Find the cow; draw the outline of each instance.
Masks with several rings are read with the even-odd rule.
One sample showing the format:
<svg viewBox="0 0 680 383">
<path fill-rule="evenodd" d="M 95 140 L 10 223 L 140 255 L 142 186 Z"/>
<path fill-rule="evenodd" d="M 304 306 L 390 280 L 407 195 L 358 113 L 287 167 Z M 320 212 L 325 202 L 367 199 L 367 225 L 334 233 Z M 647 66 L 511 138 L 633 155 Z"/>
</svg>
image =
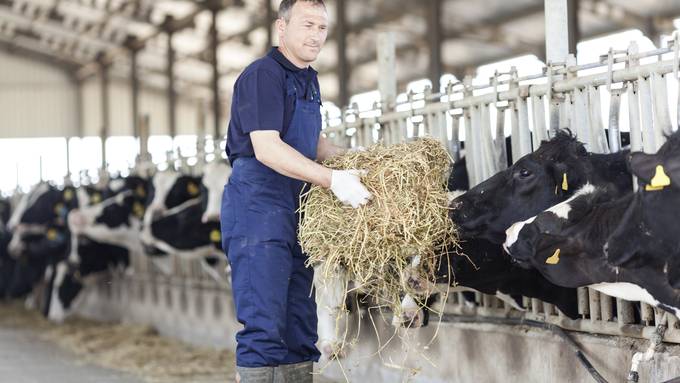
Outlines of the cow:
<svg viewBox="0 0 680 383">
<path fill-rule="evenodd" d="M 505 232 L 512 224 L 526 219 L 568 198 L 579 188 L 587 182 L 597 185 L 604 184 L 612 184 L 623 192 L 631 189 L 632 182 L 626 159 L 628 152 L 624 151 L 611 154 L 602 154 L 588 153 L 583 145 L 569 131 L 560 131 L 549 141 L 545 141 L 535 152 L 525 155 L 509 168 L 491 177 L 457 198 L 451 204 L 450 217 L 458 229 L 459 235 L 463 238 L 481 238 L 500 245 L 505 241 Z"/>
<path fill-rule="evenodd" d="M 67 213 L 78 206 L 78 199 L 76 195 L 76 189 L 71 185 L 67 185 L 60 189 L 43 181 L 37 185 L 28 193 L 24 195 L 11 215 L 7 225 L 8 229 L 12 232 L 12 238 L 8 245 L 8 250 L 11 257 L 18 258 L 26 247 L 26 243 L 22 241 L 24 234 L 45 234 L 49 225 L 65 227 Z"/>
<path fill-rule="evenodd" d="M 603 250 L 605 244 L 610 236 L 622 222 L 623 213 L 633 200 L 635 195 L 631 192 L 621 197 L 617 189 L 608 185 L 598 187 L 591 184 L 587 184 L 568 200 L 554 206 L 539 214 L 524 221 L 516 223 L 507 230 L 507 237 L 504 247 L 521 265 L 536 268 L 552 282 L 562 286 L 573 287 L 587 286 L 608 295 L 630 301 L 640 301 L 668 311 L 677 316 L 680 315 L 680 291 L 675 291 L 664 277 L 664 269 L 662 265 L 648 263 L 634 269 L 623 267 L 616 267 L 608 263 Z"/>
<path fill-rule="evenodd" d="M 675 289 L 680 289 L 680 241 L 678 237 L 680 231 L 677 221 L 680 214 L 680 132 L 673 133 L 656 154 L 635 153 L 631 155 L 630 165 L 640 184 L 638 190 L 625 210 L 620 224 L 605 243 L 605 252 L 608 262 L 614 265 L 634 269 L 654 264 L 665 271 L 668 283 Z"/>
<path fill-rule="evenodd" d="M 71 244 L 68 258 L 55 265 L 49 288 L 49 306 L 45 311 L 49 320 L 60 322 L 65 318 L 84 285 L 84 278 L 112 268 L 128 268 L 130 254 L 142 254 L 142 246 L 139 236 L 151 186 L 149 180 L 136 176 L 130 176 L 109 185 L 114 195 L 100 203 L 71 211 L 68 215 L 68 226 L 71 236 Z"/>
<path fill-rule="evenodd" d="M 219 216 L 221 205 L 222 191 L 231 173 L 231 168 L 226 162 L 217 160 L 205 165 L 203 175 L 199 178 L 187 176 L 176 176 L 172 185 L 169 178 L 160 182 L 153 181 L 159 185 L 163 184 L 162 190 L 168 190 L 167 196 L 162 203 L 158 190 L 162 187 L 157 187 L 152 206 L 156 200 L 159 205 L 168 206 L 149 213 L 145 217 L 145 225 L 142 237 L 145 247 L 159 249 L 156 259 L 165 254 L 172 254 L 185 259 L 200 259 L 205 271 L 216 280 L 222 279 L 222 274 L 213 268 L 223 256 Z M 167 205 L 175 203 L 181 203 L 175 207 Z M 174 190 L 175 196 L 169 201 Z M 194 191 L 186 194 L 186 190 Z"/>
</svg>

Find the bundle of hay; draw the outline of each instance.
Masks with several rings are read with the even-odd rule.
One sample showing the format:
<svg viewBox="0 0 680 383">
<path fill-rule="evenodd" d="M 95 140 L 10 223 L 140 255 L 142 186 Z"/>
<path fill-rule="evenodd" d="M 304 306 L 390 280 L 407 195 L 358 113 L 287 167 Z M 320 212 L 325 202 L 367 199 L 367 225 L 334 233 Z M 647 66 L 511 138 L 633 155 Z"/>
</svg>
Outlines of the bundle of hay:
<svg viewBox="0 0 680 383">
<path fill-rule="evenodd" d="M 449 169 L 450 157 L 440 142 L 433 139 L 425 138 L 413 142 L 386 147 L 378 144 L 363 152 L 350 153 L 328 160 L 325 165 L 334 169 L 366 169 L 368 173 L 361 181 L 373 195 L 372 201 L 357 210 L 343 205 L 330 191 L 320 187 L 313 187 L 302 198 L 299 237 L 302 248 L 309 256 L 308 264 L 314 265 L 321 264 L 324 276 L 329 276 L 340 267 L 346 270 L 350 279 L 360 288 L 374 298 L 378 304 L 394 308 L 398 307 L 403 289 L 399 279 L 413 256 L 420 255 L 422 268 L 425 272 L 434 273 L 435 265 L 444 245 L 456 243 L 455 232 L 448 215 L 448 207 L 446 183 Z"/>
</svg>

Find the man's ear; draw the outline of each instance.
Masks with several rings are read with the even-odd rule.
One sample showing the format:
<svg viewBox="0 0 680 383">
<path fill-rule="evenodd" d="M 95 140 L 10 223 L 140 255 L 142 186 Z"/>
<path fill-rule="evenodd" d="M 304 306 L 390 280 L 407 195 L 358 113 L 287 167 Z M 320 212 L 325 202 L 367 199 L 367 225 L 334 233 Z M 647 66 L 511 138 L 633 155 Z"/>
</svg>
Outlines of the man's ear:
<svg viewBox="0 0 680 383">
<path fill-rule="evenodd" d="M 656 166 L 661 164 L 656 155 L 652 155 L 641 152 L 633 152 L 630 157 L 630 161 L 631 171 L 641 180 L 646 184 L 650 183 L 655 174 Z"/>
<path fill-rule="evenodd" d="M 279 37 L 283 34 L 285 30 L 286 22 L 283 18 L 278 18 L 275 22 L 275 26 L 277 33 L 279 36 Z"/>
</svg>

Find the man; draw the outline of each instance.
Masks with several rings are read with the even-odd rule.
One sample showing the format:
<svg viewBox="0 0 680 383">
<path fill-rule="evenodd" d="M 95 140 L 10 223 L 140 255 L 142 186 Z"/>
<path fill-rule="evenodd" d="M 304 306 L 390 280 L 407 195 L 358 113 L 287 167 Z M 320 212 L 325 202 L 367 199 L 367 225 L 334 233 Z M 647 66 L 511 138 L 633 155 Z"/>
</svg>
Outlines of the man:
<svg viewBox="0 0 680 383">
<path fill-rule="evenodd" d="M 238 320 L 245 326 L 237 335 L 237 380 L 244 383 L 259 382 L 312 382 L 312 364 L 320 355 L 316 347 L 316 306 L 311 291 L 313 270 L 304 266 L 305 259 L 297 240 L 297 231 L 299 196 L 305 182 L 328 188 L 343 202 L 356 208 L 368 202 L 371 195 L 361 183 L 358 170 L 331 170 L 316 162 L 344 152 L 321 136 L 320 94 L 317 74 L 310 66 L 316 59 L 327 37 L 328 17 L 323 0 L 282 0 L 276 25 L 280 46 L 246 68 L 235 83 L 226 152 L 234 170 L 224 191 L 221 216 L 223 247 L 228 256 L 232 271 L 232 287 Z"/>
</svg>

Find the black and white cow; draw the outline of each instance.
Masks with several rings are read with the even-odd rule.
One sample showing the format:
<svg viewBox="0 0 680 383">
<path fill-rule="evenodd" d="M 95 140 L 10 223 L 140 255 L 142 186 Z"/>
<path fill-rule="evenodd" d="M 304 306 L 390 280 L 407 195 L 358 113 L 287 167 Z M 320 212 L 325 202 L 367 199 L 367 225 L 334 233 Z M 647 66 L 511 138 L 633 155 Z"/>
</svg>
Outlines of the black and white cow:
<svg viewBox="0 0 680 383">
<path fill-rule="evenodd" d="M 640 182 L 639 189 L 626 209 L 620 224 L 610 237 L 605 245 L 605 249 L 609 262 L 616 266 L 638 269 L 652 264 L 662 268 L 666 273 L 668 282 L 674 289 L 680 289 L 680 226 L 677 221 L 680 216 L 680 132 L 672 134 L 656 154 L 635 153 L 631 154 L 631 169 Z"/>
<path fill-rule="evenodd" d="M 576 290 L 555 285 L 535 270 L 526 270 L 514 264 L 512 260 L 503 250 L 501 245 L 505 239 L 505 230 L 516 221 L 525 219 L 567 198 L 580 186 L 589 180 L 600 183 L 615 183 L 622 192 L 631 188 L 631 177 L 626 167 L 626 154 L 600 155 L 587 152 L 582 144 L 567 131 L 560 131 L 549 141 L 544 141 L 536 151 L 521 158 L 512 166 L 457 197 L 451 203 L 450 217 L 462 236 L 460 249 L 445 257 L 447 263 L 438 269 L 439 283 L 453 278 L 459 287 L 469 288 L 496 296 L 522 310 L 521 295 L 536 298 L 555 305 L 567 316 L 575 319 L 578 315 Z M 424 315 L 420 305 L 411 303 L 408 307 L 401 307 L 404 314 L 398 321 L 415 327 L 422 322 Z"/>
<path fill-rule="evenodd" d="M 125 268 L 129 263 L 129 256 L 134 253 L 142 254 L 140 235 L 144 213 L 151 186 L 148 180 L 133 175 L 120 180 L 119 184 L 109 185 L 115 195 L 99 203 L 72 211 L 68 216 L 68 225 L 71 235 L 71 246 L 67 259 L 56 264 L 50 286 L 49 308 L 46 310 L 49 320 L 61 322 L 73 306 L 73 300 L 77 298 L 82 288 L 86 277 L 119 266 Z"/>
<path fill-rule="evenodd" d="M 145 216 L 145 225 L 142 236 L 145 246 L 159 249 L 164 254 L 171 254 L 186 259 L 199 259 L 203 262 L 204 268 L 213 278 L 220 279 L 222 275 L 213 268 L 224 255 L 221 246 L 221 235 L 219 217 L 223 189 L 231 173 L 231 168 L 225 161 L 215 161 L 205 165 L 203 175 L 199 178 L 187 176 L 179 176 L 155 179 L 156 191 L 152 205 L 161 206 Z M 155 254 L 158 259 L 160 254 Z"/>
<path fill-rule="evenodd" d="M 666 310 L 677 316 L 680 315 L 680 291 L 673 290 L 665 277 L 663 266 L 649 262 L 636 268 L 616 267 L 608 263 L 603 251 L 604 246 L 612 232 L 621 224 L 625 208 L 630 205 L 634 197 L 632 193 L 617 198 L 619 192 L 610 187 L 599 187 L 587 184 L 570 199 L 552 207 L 536 216 L 515 224 L 508 229 L 505 248 L 521 265 L 536 268 L 552 282 L 562 286 L 575 287 L 587 286 L 608 295 L 630 301 L 640 301 Z"/>
<path fill-rule="evenodd" d="M 534 152 L 524 156 L 509 168 L 493 176 L 457 198 L 451 204 L 450 217 L 457 227 L 462 238 L 477 238 L 486 239 L 497 244 L 502 244 L 505 239 L 505 231 L 514 223 L 528 218 L 570 197 L 575 191 L 588 182 L 595 185 L 612 184 L 624 193 L 633 187 L 626 159 L 628 152 L 620 152 L 612 154 L 602 154 L 588 153 L 583 144 L 568 132 L 560 131 L 550 141 L 546 141 Z"/>
</svg>

